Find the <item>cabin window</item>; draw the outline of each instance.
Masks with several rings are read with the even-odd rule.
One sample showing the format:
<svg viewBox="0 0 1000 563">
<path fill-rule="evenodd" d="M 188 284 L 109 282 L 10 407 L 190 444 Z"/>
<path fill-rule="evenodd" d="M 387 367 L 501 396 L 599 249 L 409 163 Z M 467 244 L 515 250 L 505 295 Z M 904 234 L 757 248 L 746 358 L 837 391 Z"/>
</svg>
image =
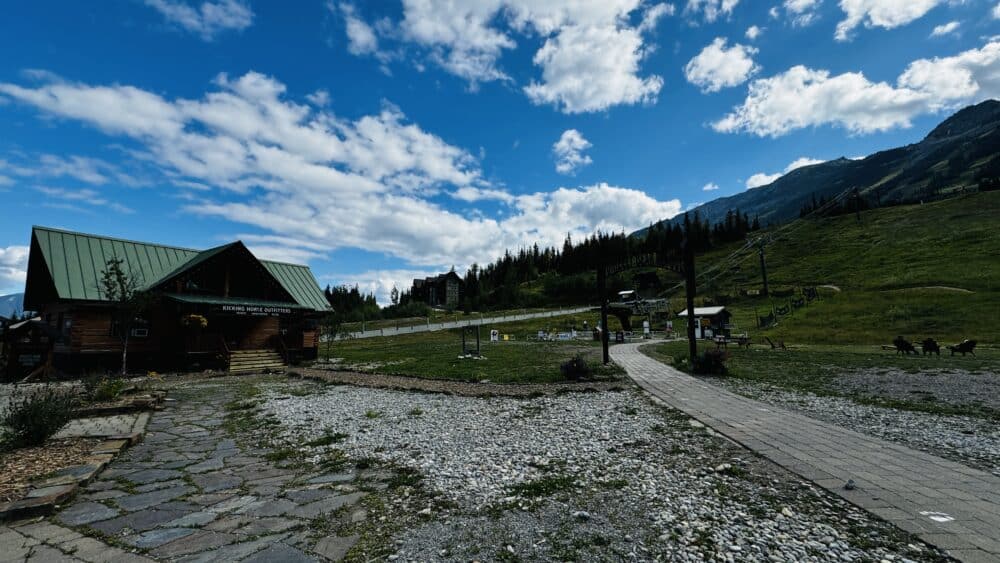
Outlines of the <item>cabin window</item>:
<svg viewBox="0 0 1000 563">
<path fill-rule="evenodd" d="M 137 338 L 148 338 L 151 334 L 149 320 L 138 316 L 135 320 L 131 328 L 131 332 L 130 337 Z M 120 322 L 114 319 L 111 324 L 111 336 L 120 338 L 121 331 Z"/>
</svg>

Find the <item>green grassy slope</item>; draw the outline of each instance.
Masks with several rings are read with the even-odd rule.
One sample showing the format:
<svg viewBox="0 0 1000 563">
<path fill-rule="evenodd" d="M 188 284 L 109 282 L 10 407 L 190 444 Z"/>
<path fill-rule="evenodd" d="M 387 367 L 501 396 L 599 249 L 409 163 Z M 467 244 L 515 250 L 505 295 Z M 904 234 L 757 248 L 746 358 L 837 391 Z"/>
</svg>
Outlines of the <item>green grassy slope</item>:
<svg viewBox="0 0 1000 563">
<path fill-rule="evenodd" d="M 775 232 L 775 241 L 765 250 L 771 289 L 829 285 L 837 288 L 822 291 L 825 298 L 780 320 L 778 326 L 766 331 L 755 330 L 754 315 L 787 303 L 787 299 L 737 298 L 731 305 L 738 326 L 756 335 L 783 338 L 791 342 L 830 343 L 887 343 L 898 333 L 914 340 L 933 337 L 944 343 L 972 337 L 982 344 L 1000 341 L 1000 192 L 971 194 L 937 202 L 873 210 L 863 213 L 859 224 L 853 215 L 796 222 Z M 739 264 L 699 280 L 699 296 L 737 295 L 739 287 L 760 288 L 760 265 L 755 251 Z M 709 268 L 733 252 L 735 247 L 698 257 L 698 271 Z M 674 309 L 683 308 L 682 293 L 674 294 Z"/>
<path fill-rule="evenodd" d="M 563 381 L 559 365 L 578 355 L 582 356 L 594 371 L 595 378 L 619 377 L 623 371 L 613 364 L 602 366 L 600 342 L 583 339 L 575 341 L 537 341 L 538 330 L 561 332 L 573 328 L 582 329 L 585 320 L 591 327 L 600 319 L 596 311 L 579 314 L 482 326 L 480 333 L 482 349 L 485 360 L 458 359 L 461 349 L 461 329 L 411 334 L 400 336 L 342 340 L 320 346 L 321 357 L 339 359 L 343 368 L 352 371 L 478 382 L 485 379 L 495 383 L 547 383 Z M 493 328 L 512 336 L 513 341 L 489 342 L 490 332 Z M 613 319 L 608 322 L 613 331 L 620 329 L 619 323 Z"/>
</svg>

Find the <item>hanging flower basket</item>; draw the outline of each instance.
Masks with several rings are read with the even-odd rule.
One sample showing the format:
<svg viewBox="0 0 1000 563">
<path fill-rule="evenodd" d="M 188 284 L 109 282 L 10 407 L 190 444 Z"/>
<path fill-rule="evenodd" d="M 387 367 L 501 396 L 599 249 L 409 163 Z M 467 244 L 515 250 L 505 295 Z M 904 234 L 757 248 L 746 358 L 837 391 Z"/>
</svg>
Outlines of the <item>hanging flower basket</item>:
<svg viewBox="0 0 1000 563">
<path fill-rule="evenodd" d="M 206 317 L 196 314 L 191 314 L 181 317 L 181 325 L 191 329 L 205 329 L 208 325 L 208 321 Z"/>
</svg>

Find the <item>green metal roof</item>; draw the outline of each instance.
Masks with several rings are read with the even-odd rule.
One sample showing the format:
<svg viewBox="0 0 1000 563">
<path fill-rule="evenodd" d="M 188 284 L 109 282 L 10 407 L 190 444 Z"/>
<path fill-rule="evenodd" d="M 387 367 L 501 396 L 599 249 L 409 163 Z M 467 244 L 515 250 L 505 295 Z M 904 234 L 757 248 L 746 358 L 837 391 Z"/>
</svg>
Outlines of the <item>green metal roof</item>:
<svg viewBox="0 0 1000 563">
<path fill-rule="evenodd" d="M 189 268 L 228 248 L 231 244 L 204 251 L 132 241 L 35 226 L 33 233 L 60 299 L 99 301 L 104 300 L 99 288 L 101 272 L 112 257 L 122 259 L 126 273 L 137 276 L 144 287 L 150 287 L 179 271 Z M 261 260 L 261 262 L 302 307 L 322 311 L 329 310 L 329 305 L 309 267 Z"/>
</svg>

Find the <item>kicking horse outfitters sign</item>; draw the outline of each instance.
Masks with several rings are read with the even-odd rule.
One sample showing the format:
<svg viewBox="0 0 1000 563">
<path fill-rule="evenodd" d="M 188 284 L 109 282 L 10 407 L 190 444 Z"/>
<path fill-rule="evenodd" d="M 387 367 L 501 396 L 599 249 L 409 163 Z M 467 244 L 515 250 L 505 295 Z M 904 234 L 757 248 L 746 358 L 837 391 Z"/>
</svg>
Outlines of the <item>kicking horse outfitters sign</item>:
<svg viewBox="0 0 1000 563">
<path fill-rule="evenodd" d="M 227 304 L 219 306 L 219 312 L 239 315 L 262 316 L 269 316 L 290 315 L 293 310 L 289 307 L 253 305 L 243 304 Z"/>
</svg>

